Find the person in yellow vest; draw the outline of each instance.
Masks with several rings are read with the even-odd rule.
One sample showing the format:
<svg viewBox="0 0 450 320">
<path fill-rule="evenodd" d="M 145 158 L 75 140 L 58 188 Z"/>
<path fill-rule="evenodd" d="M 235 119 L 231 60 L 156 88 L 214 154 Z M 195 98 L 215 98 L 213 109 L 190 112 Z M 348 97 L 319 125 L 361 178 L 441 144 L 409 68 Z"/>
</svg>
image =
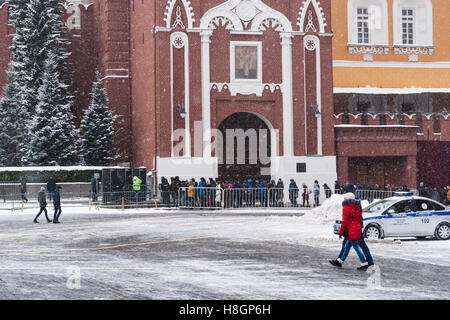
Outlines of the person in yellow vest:
<svg viewBox="0 0 450 320">
<path fill-rule="evenodd" d="M 142 180 L 138 177 L 136 176 L 134 176 L 132 180 L 133 188 L 133 190 L 135 194 L 135 202 L 138 202 L 139 200 L 139 192 L 140 194 Z"/>
<path fill-rule="evenodd" d="M 195 186 L 193 181 L 192 180 L 189 182 L 188 189 L 188 206 L 192 207 L 194 206 Z"/>
</svg>

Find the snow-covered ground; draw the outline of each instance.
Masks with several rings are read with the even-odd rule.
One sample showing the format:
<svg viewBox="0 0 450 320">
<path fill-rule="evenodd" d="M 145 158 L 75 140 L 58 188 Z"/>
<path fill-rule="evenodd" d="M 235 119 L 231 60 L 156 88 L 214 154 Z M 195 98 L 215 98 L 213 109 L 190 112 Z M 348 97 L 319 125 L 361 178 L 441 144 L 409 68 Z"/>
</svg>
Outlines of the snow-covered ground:
<svg viewBox="0 0 450 320">
<path fill-rule="evenodd" d="M 39 225 L 31 223 L 37 210 L 0 211 L 0 272 L 0 299 L 266 299 L 450 299 L 450 294 L 450 241 L 404 239 L 399 243 L 389 239 L 368 242 L 378 269 L 367 273 L 355 270 L 359 263 L 353 250 L 342 269 L 332 267 L 327 261 L 337 257 L 342 244 L 332 230 L 333 221 L 340 217 L 339 198 L 335 197 L 321 207 L 310 210 L 292 209 L 251 209 L 216 211 L 185 211 L 158 209 L 128 209 L 124 211 L 113 209 L 62 206 L 61 224 L 47 224 L 41 214 Z"/>
</svg>

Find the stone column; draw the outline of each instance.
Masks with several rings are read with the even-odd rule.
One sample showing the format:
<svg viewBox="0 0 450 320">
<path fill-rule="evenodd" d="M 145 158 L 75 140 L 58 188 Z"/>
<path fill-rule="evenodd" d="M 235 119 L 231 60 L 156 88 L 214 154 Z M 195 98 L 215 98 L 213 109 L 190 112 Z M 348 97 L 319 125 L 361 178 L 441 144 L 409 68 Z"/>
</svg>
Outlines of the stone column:
<svg viewBox="0 0 450 320">
<path fill-rule="evenodd" d="M 205 30 L 200 33 L 201 39 L 201 56 L 202 88 L 202 119 L 203 141 L 203 158 L 210 158 L 212 149 L 211 144 L 211 121 L 210 98 L 210 42 L 211 42 L 210 38 L 212 34 L 212 30 Z"/>
<path fill-rule="evenodd" d="M 290 157 L 294 155 L 293 150 L 293 98 L 292 75 L 292 35 L 289 33 L 284 33 L 280 33 L 282 41 L 281 40 L 282 52 L 282 68 L 283 90 L 283 156 Z"/>
</svg>

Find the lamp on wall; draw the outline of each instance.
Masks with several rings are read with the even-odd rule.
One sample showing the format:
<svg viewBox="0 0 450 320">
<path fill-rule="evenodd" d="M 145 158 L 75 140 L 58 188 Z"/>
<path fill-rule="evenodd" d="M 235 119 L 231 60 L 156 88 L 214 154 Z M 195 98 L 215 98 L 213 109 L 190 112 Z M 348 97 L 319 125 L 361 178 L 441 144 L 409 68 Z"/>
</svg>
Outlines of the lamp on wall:
<svg viewBox="0 0 450 320">
<path fill-rule="evenodd" d="M 311 115 L 315 115 L 317 118 L 321 116 L 321 115 L 318 105 L 315 105 L 311 104 L 310 107 L 310 113 Z"/>
<path fill-rule="evenodd" d="M 178 104 L 177 105 L 177 109 L 179 114 L 181 118 L 185 118 L 186 114 L 185 108 L 184 104 L 180 103 Z"/>
</svg>

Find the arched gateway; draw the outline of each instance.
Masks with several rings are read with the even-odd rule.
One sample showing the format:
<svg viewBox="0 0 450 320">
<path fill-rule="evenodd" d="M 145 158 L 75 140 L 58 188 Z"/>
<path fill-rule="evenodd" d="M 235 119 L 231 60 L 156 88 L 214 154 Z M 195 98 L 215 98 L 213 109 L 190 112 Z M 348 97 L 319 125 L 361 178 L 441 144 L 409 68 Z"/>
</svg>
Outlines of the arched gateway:
<svg viewBox="0 0 450 320">
<path fill-rule="evenodd" d="M 238 112 L 229 116 L 220 123 L 218 130 L 221 135 L 221 139 L 218 139 L 219 144 L 216 148 L 218 161 L 218 172 L 219 180 L 226 181 L 246 180 L 250 178 L 268 180 L 271 178 L 271 158 L 272 154 L 271 147 L 271 138 L 272 134 L 271 129 L 264 119 L 255 114 L 247 112 Z"/>
</svg>

